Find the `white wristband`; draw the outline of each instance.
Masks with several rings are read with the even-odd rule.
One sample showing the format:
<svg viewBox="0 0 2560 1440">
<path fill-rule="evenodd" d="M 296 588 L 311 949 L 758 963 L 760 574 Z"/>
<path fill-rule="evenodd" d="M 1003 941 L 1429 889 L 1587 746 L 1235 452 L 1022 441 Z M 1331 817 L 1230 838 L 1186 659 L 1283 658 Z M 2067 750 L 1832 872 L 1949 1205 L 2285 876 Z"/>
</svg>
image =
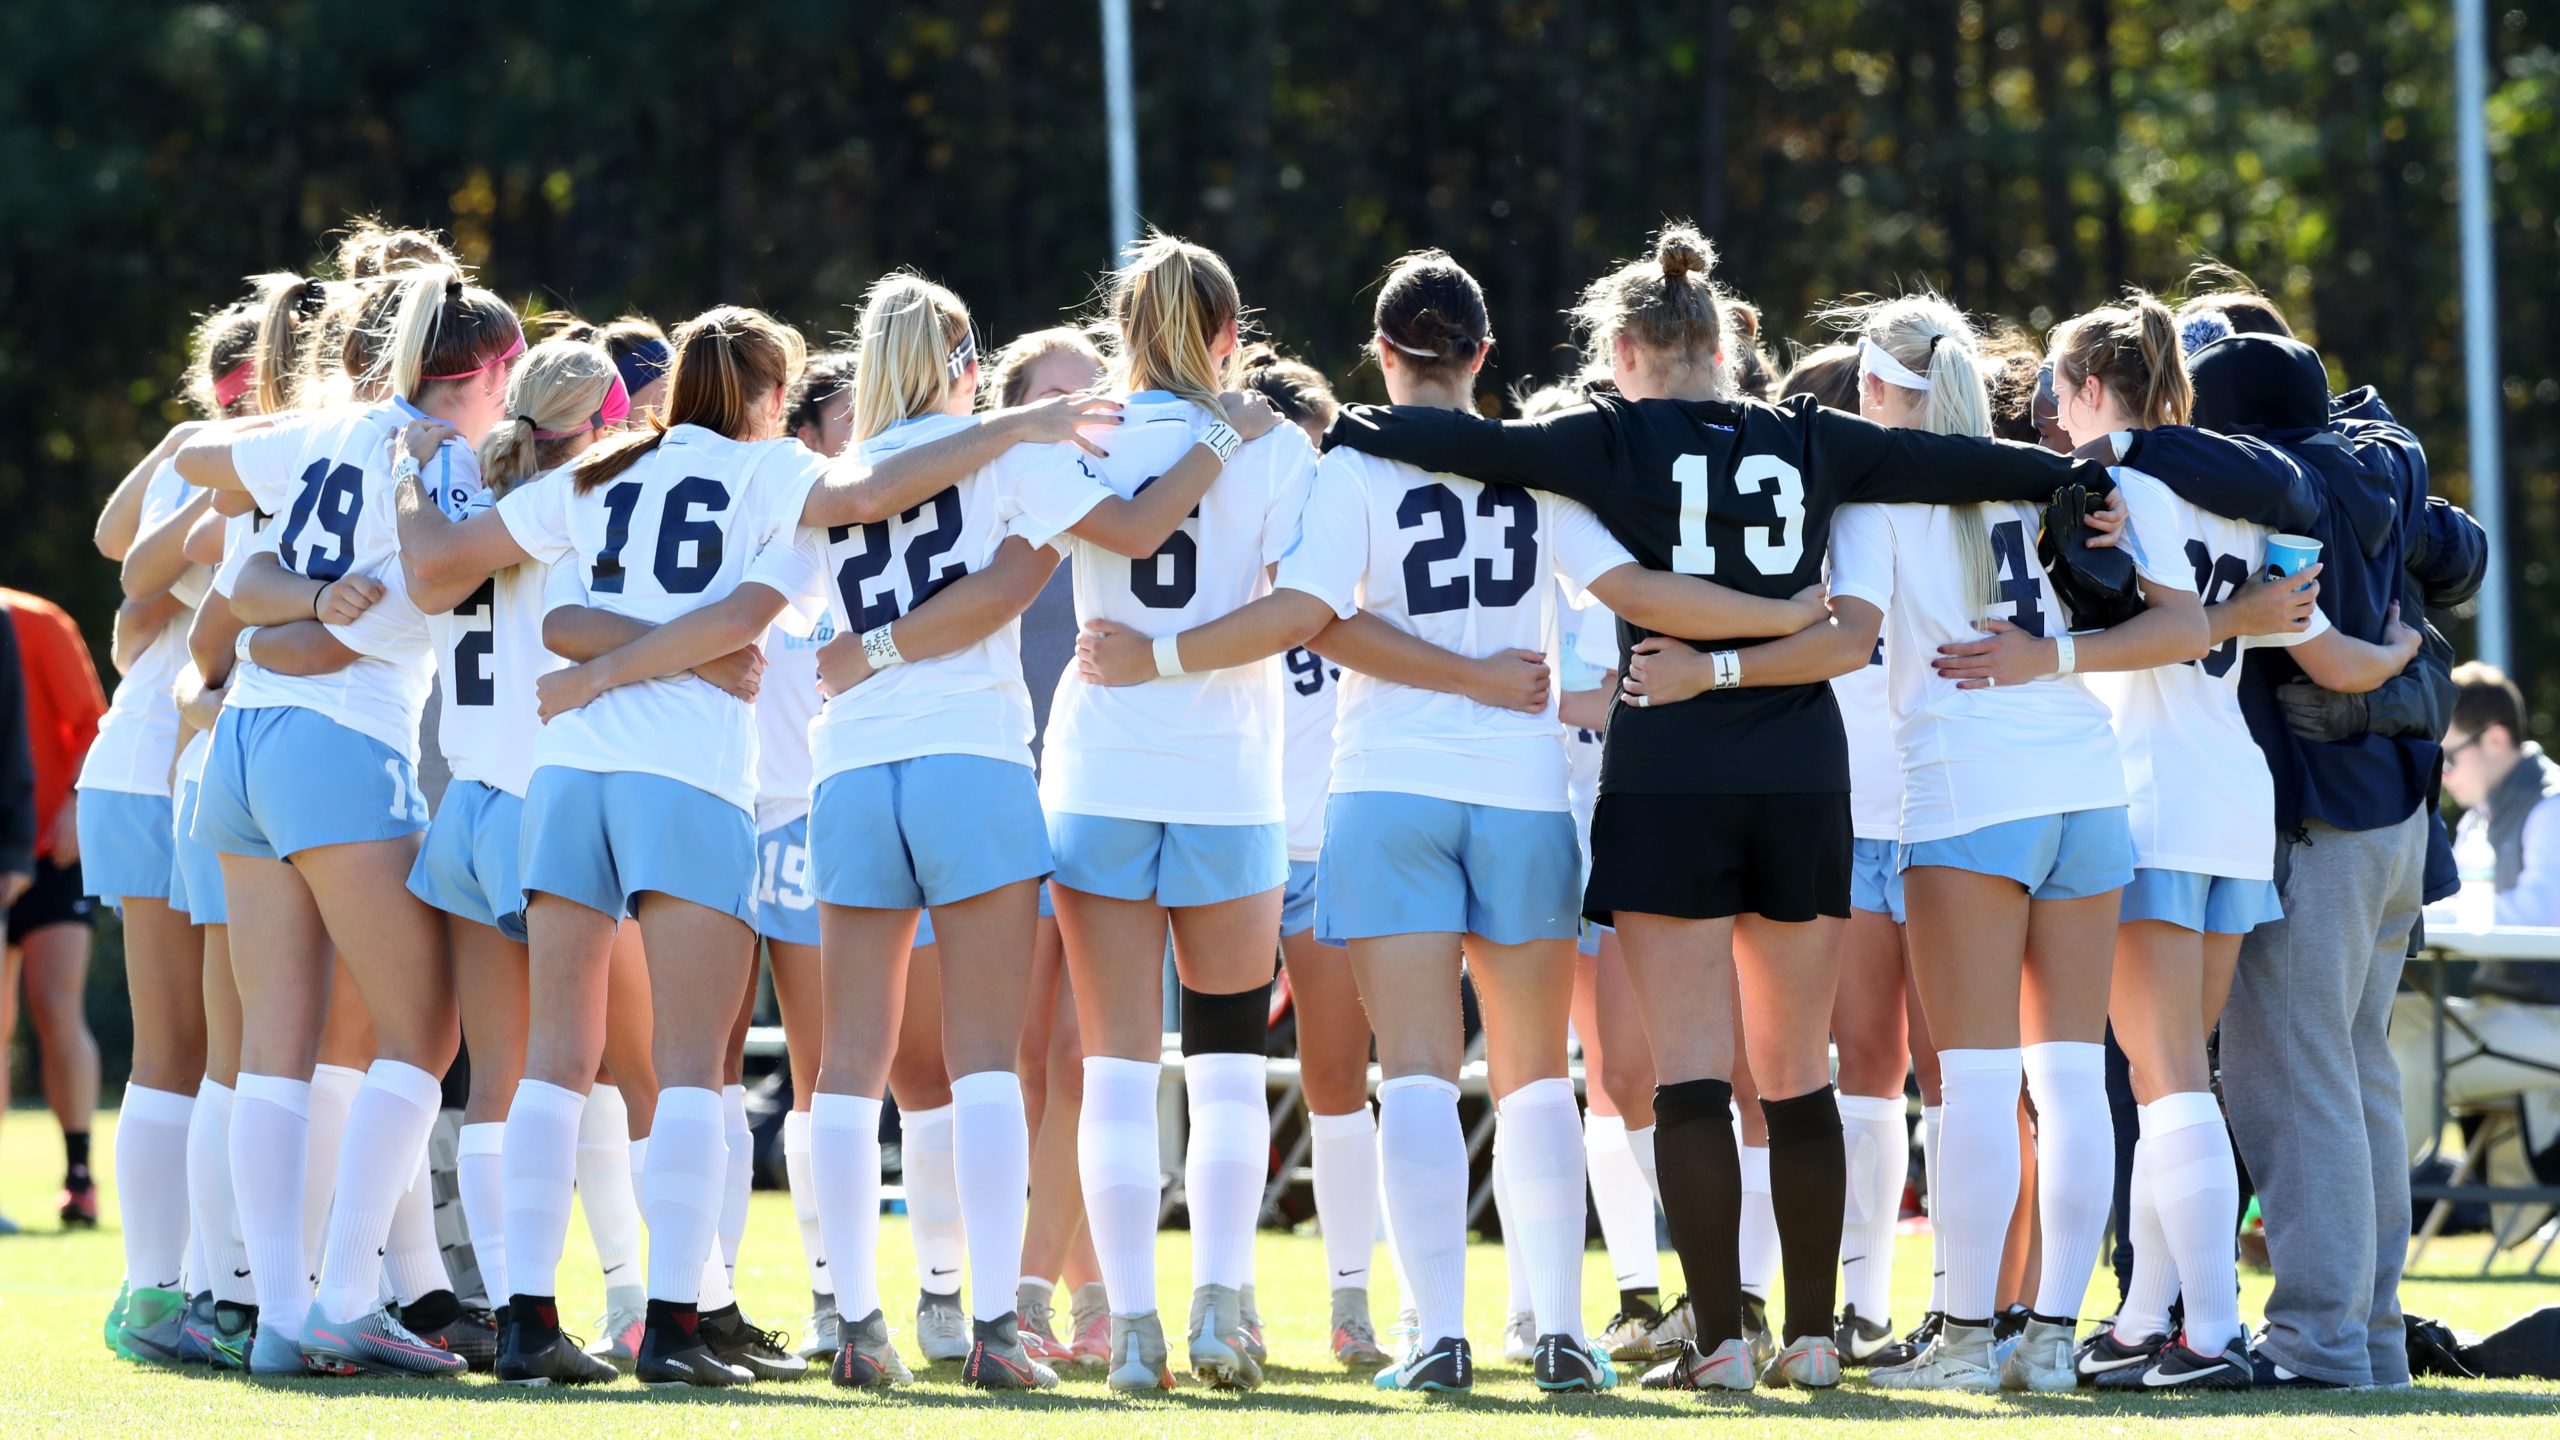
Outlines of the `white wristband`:
<svg viewBox="0 0 2560 1440">
<path fill-rule="evenodd" d="M 1243 442 L 1239 433 L 1223 419 L 1213 420 L 1195 434 L 1195 442 L 1212 449 L 1223 463 L 1230 461 Z"/>
<path fill-rule="evenodd" d="M 1742 681 L 1742 667 L 1739 652 L 1731 650 L 1710 652 L 1710 657 L 1713 668 L 1713 689 L 1720 691 L 1740 688 Z"/>
<path fill-rule="evenodd" d="M 1179 657 L 1178 634 L 1169 634 L 1154 638 L 1152 649 L 1158 677 L 1176 677 L 1186 674 Z"/>
<path fill-rule="evenodd" d="M 251 662 L 251 650 L 252 640 L 260 627 L 249 626 L 243 628 L 236 637 L 234 651 L 236 660 L 243 663 Z"/>
<path fill-rule="evenodd" d="M 2066 677 L 2074 673 L 2076 666 L 2076 646 L 2072 635 L 2065 630 L 2054 637 L 2057 651 L 2058 667 L 2052 678 Z"/>
<path fill-rule="evenodd" d="M 864 633 L 862 643 L 866 659 L 874 671 L 882 670 L 906 663 L 906 659 L 896 645 L 890 625 L 884 624 Z"/>
</svg>

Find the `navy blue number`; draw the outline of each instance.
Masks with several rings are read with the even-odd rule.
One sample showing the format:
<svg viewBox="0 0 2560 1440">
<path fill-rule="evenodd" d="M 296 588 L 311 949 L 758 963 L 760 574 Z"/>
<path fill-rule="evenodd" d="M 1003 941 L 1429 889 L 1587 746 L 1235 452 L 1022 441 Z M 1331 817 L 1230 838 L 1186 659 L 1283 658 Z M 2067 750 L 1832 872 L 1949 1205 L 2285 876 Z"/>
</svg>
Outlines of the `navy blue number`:
<svg viewBox="0 0 2560 1440">
<path fill-rule="evenodd" d="M 951 581 L 966 573 L 965 564 L 947 558 L 960 539 L 965 519 L 956 490 L 945 489 L 930 502 L 933 509 L 933 528 L 909 542 L 905 558 L 911 596 L 910 610 L 923 604 Z M 925 507 L 921 505 L 902 514 L 901 521 L 911 523 L 920 518 Z"/>
<path fill-rule="evenodd" d="M 1468 604 L 1469 588 L 1464 572 L 1445 582 L 1433 582 L 1431 566 L 1458 558 L 1466 546 L 1465 513 L 1455 494 L 1443 484 L 1431 483 L 1410 489 L 1400 503 L 1397 515 L 1400 530 L 1420 529 L 1427 517 L 1438 517 L 1439 534 L 1413 543 L 1402 564 L 1407 613 L 1417 617 L 1462 609 Z"/>
<path fill-rule="evenodd" d="M 308 467 L 301 477 L 302 489 L 292 504 L 279 553 L 285 568 L 312 579 L 334 581 L 349 572 L 354 550 L 354 536 L 361 509 L 363 476 L 358 467 L 321 460 Z M 329 555 L 297 549 L 307 524 L 315 519 L 334 542 Z"/>
<path fill-rule="evenodd" d="M 1474 565 L 1477 604 L 1490 608 L 1514 606 L 1530 592 L 1535 581 L 1538 556 L 1538 511 L 1535 499 L 1521 487 L 1505 484 L 1486 484 L 1480 492 L 1476 508 L 1479 517 L 1492 518 L 1498 510 L 1508 512 L 1502 540 L 1508 554 L 1507 574 L 1497 580 L 1492 557 L 1479 558 Z"/>
<path fill-rule="evenodd" d="M 1198 590 L 1198 543 L 1194 534 L 1184 527 L 1177 527 L 1151 556 L 1129 561 L 1131 594 L 1150 609 L 1182 609 L 1192 602 Z M 1162 477 L 1151 477 L 1133 491 L 1133 498 Z M 1186 517 L 1185 526 L 1201 514 L 1196 504 Z M 1169 560 L 1170 574 L 1165 571 Z"/>
<path fill-rule="evenodd" d="M 494 628 L 467 630 L 456 643 L 450 682 L 456 705 L 468 707 L 486 707 L 494 704 L 494 677 L 484 664 L 494 655 Z M 491 613 L 494 600 L 494 580 L 493 576 L 481 584 L 453 613 L 459 617 L 474 617 Z"/>
<path fill-rule="evenodd" d="M 1991 530 L 1992 549 L 1998 576 L 1996 587 L 1998 602 L 2013 605 L 2012 623 L 2035 638 L 2045 637 L 2045 618 L 2040 607 L 2040 566 L 2027 545 L 2022 521 L 2010 520 L 1996 523 Z"/>
<path fill-rule="evenodd" d="M 2185 544 L 2185 553 L 2195 571 L 2196 587 L 2204 605 L 2219 604 L 2251 579 L 2251 566 L 2240 557 L 2229 555 L 2216 556 L 2202 540 L 2190 538 Z M 2238 636 L 2214 647 L 2199 663 L 2209 676 L 2220 678 L 2226 676 L 2239 657 Z"/>
<path fill-rule="evenodd" d="M 625 573 L 620 557 L 629 540 L 630 523 L 642 490 L 640 482 L 628 481 L 612 486 L 603 497 L 607 513 L 605 546 L 592 567 L 590 590 L 597 593 L 619 593 L 623 591 Z"/>
<path fill-rule="evenodd" d="M 894 585 L 865 602 L 865 586 L 885 574 L 896 554 L 892 542 L 892 521 L 869 522 L 858 526 L 831 526 L 827 534 L 831 545 L 842 544 L 859 534 L 862 548 L 848 556 L 837 572 L 837 584 L 845 611 L 853 620 L 856 634 L 896 621 L 967 570 L 957 562 L 944 566 L 938 564 L 959 541 L 964 517 L 956 491 L 945 490 L 928 503 L 934 507 L 934 528 L 908 542 L 905 566 L 914 598 L 903 612 Z M 897 523 L 912 524 L 921 518 L 926 506 L 920 505 L 901 514 Z"/>
<path fill-rule="evenodd" d="M 1297 693 L 1311 697 L 1320 693 L 1329 678 L 1338 681 L 1340 674 L 1339 668 L 1331 666 L 1321 657 L 1303 647 L 1295 647 L 1286 652 L 1285 665 L 1294 678 L 1291 682 Z"/>
<path fill-rule="evenodd" d="M 722 565 L 725 532 L 716 516 L 728 507 L 731 498 L 727 487 L 717 480 L 691 476 L 674 484 L 667 493 L 659 526 L 653 570 L 660 587 L 670 595 L 698 593 L 707 588 Z M 686 561 L 683 548 L 689 542 L 694 548 L 693 559 Z M 697 505 L 706 513 L 699 518 L 693 513 Z"/>
</svg>

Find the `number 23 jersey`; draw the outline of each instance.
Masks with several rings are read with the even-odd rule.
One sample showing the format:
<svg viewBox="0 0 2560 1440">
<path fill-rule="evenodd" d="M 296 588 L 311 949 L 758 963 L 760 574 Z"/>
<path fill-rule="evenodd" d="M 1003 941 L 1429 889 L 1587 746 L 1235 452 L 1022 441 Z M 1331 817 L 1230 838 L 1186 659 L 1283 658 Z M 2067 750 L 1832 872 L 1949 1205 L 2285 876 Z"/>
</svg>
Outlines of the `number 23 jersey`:
<svg viewBox="0 0 2560 1440">
<path fill-rule="evenodd" d="M 1195 824 L 1270 824 L 1283 822 L 1280 668 L 1277 659 L 1117 688 L 1088 685 L 1070 662 L 1058 680 L 1043 757 L 1042 801 L 1048 812 Z M 1133 560 L 1079 540 L 1071 552 L 1077 619 L 1113 621 L 1149 637 L 1175 634 L 1223 616 L 1267 592 L 1266 567 L 1276 563 L 1293 543 L 1316 458 L 1302 431 L 1285 424 L 1239 449 L 1191 514 L 1152 556 Z M 1130 497 L 1183 459 L 1206 417 L 1200 407 L 1160 391 L 1128 396 L 1120 425 L 1093 435 L 1110 453 L 1092 464 L 1111 494 Z"/>
</svg>

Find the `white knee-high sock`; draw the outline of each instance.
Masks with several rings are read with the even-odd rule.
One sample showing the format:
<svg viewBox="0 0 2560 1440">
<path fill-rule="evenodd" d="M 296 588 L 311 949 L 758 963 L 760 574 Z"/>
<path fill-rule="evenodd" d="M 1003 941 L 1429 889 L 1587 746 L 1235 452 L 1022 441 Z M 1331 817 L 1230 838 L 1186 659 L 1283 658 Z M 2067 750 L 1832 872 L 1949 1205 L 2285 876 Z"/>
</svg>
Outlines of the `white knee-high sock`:
<svg viewBox="0 0 2560 1440">
<path fill-rule="evenodd" d="M 1617 1290 L 1658 1289 L 1660 1281 L 1652 1194 L 1634 1152 L 1623 1117 L 1588 1113 L 1584 1120 L 1584 1142 L 1592 1203 L 1598 1215 Z"/>
<path fill-rule="evenodd" d="M 954 1166 L 951 1104 L 927 1110 L 901 1111 L 903 1177 L 920 1289 L 937 1296 L 957 1295 L 961 1284 L 965 1241 L 963 1217 Z"/>
<path fill-rule="evenodd" d="M 1842 1094 L 1838 1098 L 1846 1145 L 1847 1181 L 1843 1236 L 1842 1302 L 1870 1322 L 1882 1323 L 1890 1317 L 1890 1286 L 1900 1201 L 1909 1164 L 1909 1136 L 1904 1098 Z"/>
<path fill-rule="evenodd" d="M 1742 1188 L 1740 1220 L 1739 1275 L 1743 1293 L 1765 1301 L 1769 1297 L 1782 1260 L 1773 1200 L 1768 1147 L 1743 1144 L 1738 1148 Z"/>
<path fill-rule="evenodd" d="M 1490 1169 L 1497 1218 L 1502 1230 L 1507 1285 L 1505 1311 L 1506 1323 L 1509 1316 L 1534 1313 L 1528 1253 L 1522 1239 L 1511 1174 L 1510 1145 L 1497 1108 L 1497 1120 L 1493 1143 L 1493 1156 Z"/>
<path fill-rule="evenodd" d="M 510 1296 L 557 1297 L 557 1265 L 566 1241 L 569 1214 L 582 1150 L 579 1140 L 582 1113 L 591 1102 L 569 1089 L 539 1080 L 521 1079 L 500 1132 L 499 1186 L 494 1199 L 500 1204 L 507 1266 L 500 1283 Z M 466 1201 L 470 1199 L 470 1169 L 465 1169 Z M 588 1200 L 591 1227 L 595 1225 L 595 1202 Z"/>
<path fill-rule="evenodd" d="M 1939 1051 L 1943 1105 L 1938 1176 L 1942 1194 L 1935 1221 L 1945 1238 L 1947 1315 L 1974 1325 L 1988 1322 L 1996 1308 L 2001 1255 L 2019 1187 L 2021 1165 L 2015 1120 L 2022 1072 L 2018 1049 L 1955 1050 Z"/>
<path fill-rule="evenodd" d="M 641 1208 L 650 1239 L 647 1271 L 649 1299 L 694 1306 L 701 1299 L 704 1266 L 716 1247 L 727 1168 L 727 1142 L 719 1092 L 697 1086 L 674 1086 L 660 1091 L 646 1170 L 640 1181 Z"/>
<path fill-rule="evenodd" d="M 454 1288 L 444 1262 L 434 1214 L 434 1187 L 426 1145 L 420 1145 L 412 1182 L 397 1198 L 384 1250 L 383 1268 L 393 1295 L 403 1305 L 412 1304 L 427 1294 Z"/>
<path fill-rule="evenodd" d="M 2148 1133 L 2136 1141 L 2128 1198 L 2131 1214 L 2127 1222 L 2134 1249 L 2134 1262 L 2124 1301 L 2119 1308 L 2114 1328 L 2117 1338 L 2127 1344 L 2139 1344 L 2167 1333 L 2170 1306 L 2178 1295 L 2181 1277 L 2156 1205 L 2151 1167 L 2156 1158 Z M 2144 1129 L 2151 1128 L 2145 1115 Z"/>
<path fill-rule="evenodd" d="M 754 1145 L 746 1110 L 746 1092 L 743 1085 L 727 1085 L 721 1091 L 728 1158 L 718 1243 L 724 1267 L 733 1277 L 747 1221 L 753 1181 Z"/>
<path fill-rule="evenodd" d="M 1945 1230 L 1941 1220 L 1941 1196 L 1940 1143 L 1943 1127 L 1943 1105 L 1923 1107 L 1921 1131 L 1927 1210 L 1931 1223 L 1933 1263 L 1933 1276 L 1929 1306 L 1931 1312 L 1942 1314 L 1946 1311 L 1946 1261 Z"/>
<path fill-rule="evenodd" d="M 786 1176 L 801 1238 L 812 1296 L 831 1296 L 834 1290 L 829 1276 L 819 1210 L 818 1193 L 810 1163 L 810 1117 L 808 1111 L 795 1111 L 785 1116 L 783 1131 Z"/>
<path fill-rule="evenodd" d="M 181 1290 L 188 1243 L 188 1131 L 195 1099 L 188 1095 L 127 1084 L 115 1139 L 117 1194 L 128 1282 L 136 1289 Z"/>
<path fill-rule="evenodd" d="M 2236 1165 L 2221 1112 L 2210 1092 L 2176 1092 L 2140 1109 L 2143 1151 L 2154 1170 L 2150 1190 L 2167 1251 L 2174 1257 L 2179 1285 L 2185 1297 L 2184 1326 L 2188 1344 L 2202 1354 L 2216 1355 L 2242 1332 L 2237 1312 L 2234 1227 L 2238 1206 Z"/>
<path fill-rule="evenodd" d="M 1566 1334 L 1579 1346 L 1586 1341 L 1580 1304 L 1584 1235 L 1586 1173 L 1579 1110 L 1571 1081 L 1561 1076 L 1533 1081 L 1499 1100 L 1502 1122 L 1514 1132 L 1510 1163 L 1514 1217 L 1520 1223 L 1539 1335 Z"/>
<path fill-rule="evenodd" d="M 1367 1289 L 1379 1222 L 1380 1181 L 1377 1130 L 1369 1107 L 1365 1105 L 1344 1115 L 1309 1114 L 1315 1203 L 1329 1273 L 1327 1287 Z"/>
<path fill-rule="evenodd" d="M 1657 1126 L 1649 1124 L 1641 1127 L 1628 1127 L 1627 1132 L 1630 1149 L 1656 1207 L 1660 1206 L 1661 1200 L 1656 1147 Z"/>
<path fill-rule="evenodd" d="M 706 1255 L 696 1304 L 698 1311 L 707 1314 L 735 1304 L 729 1268 L 719 1246 L 716 1220 L 713 1241 Z M 724 1153 L 726 1148 L 726 1138 L 724 1134 Z"/>
<path fill-rule="evenodd" d="M 843 1321 L 861 1321 L 882 1308 L 877 1292 L 876 1253 L 881 1194 L 880 1099 L 820 1092 L 813 1096 L 808 1125 L 809 1165 L 837 1308 Z"/>
<path fill-rule="evenodd" d="M 2049 1042 L 2025 1048 L 2022 1065 L 2037 1117 L 2038 1197 L 2042 1261 L 2034 1312 L 2049 1319 L 2076 1319 L 2103 1239 L 2112 1200 L 2114 1157 L 2112 1115 L 2105 1096 L 2103 1044 L 2084 1042 Z"/>
<path fill-rule="evenodd" d="M 364 1083 L 365 1071 L 323 1063 L 316 1066 L 310 1082 L 308 1135 L 302 1217 L 306 1272 L 316 1285 L 325 1259 L 325 1244 L 334 1197 L 339 1158 L 352 1102 Z"/>
<path fill-rule="evenodd" d="M 239 1222 L 262 1324 L 299 1344 L 312 1301 L 303 1234 L 303 1204 L 311 1084 L 306 1080 L 241 1072 L 238 1076 L 230 1132 L 229 1158 Z"/>
<path fill-rule="evenodd" d="M 507 1304 L 512 1284 L 505 1240 L 506 1190 L 504 1160 L 505 1122 L 483 1122 L 461 1126 L 457 1149 L 457 1178 L 465 1221 L 476 1261 L 493 1306 Z M 560 1215 L 560 1226 L 565 1230 L 565 1205 Z"/>
<path fill-rule="evenodd" d="M 621 1302 L 637 1309 L 645 1289 L 636 1180 L 642 1169 L 641 1145 L 630 1137 L 628 1108 L 617 1086 L 597 1085 L 588 1093 L 582 1112 L 573 1113 L 575 1190 L 597 1252 L 608 1296 L 621 1295 Z M 552 1251 L 552 1265 L 535 1272 L 548 1282 L 557 1266 L 558 1251 Z M 510 1179 L 510 1206 L 514 1206 L 514 1181 Z"/>
<path fill-rule="evenodd" d="M 955 1182 L 963 1212 L 973 1319 L 994 1322 L 1015 1310 L 1028 1193 L 1030 1140 L 1025 1103 L 1019 1076 L 1010 1069 L 978 1071 L 952 1080 L 952 1133 Z"/>
<path fill-rule="evenodd" d="M 1458 1116 L 1458 1087 L 1433 1076 L 1400 1076 L 1383 1081 L 1379 1090 L 1379 1137 L 1387 1215 L 1409 1305 L 1418 1313 L 1422 1345 L 1464 1336 L 1465 1240 L 1468 1170 L 1465 1140 Z M 1517 1237 L 1506 1229 L 1505 1249 L 1519 1249 Z"/>
<path fill-rule="evenodd" d="M 1186 1056 L 1184 1075 L 1189 1125 L 1184 1178 L 1191 1225 L 1194 1285 L 1213 1284 L 1240 1287 L 1251 1279 L 1250 1263 L 1269 1153 L 1269 1119 L 1265 1101 L 1265 1057 L 1259 1054 L 1214 1052 Z"/>
<path fill-rule="evenodd" d="M 1392 1223 L 1386 1223 L 1386 1170 L 1383 1127 L 1384 1113 L 1382 1107 L 1379 1112 L 1380 1132 L 1378 1146 L 1377 1170 L 1379 1179 L 1378 1212 L 1381 1218 L 1381 1232 L 1387 1253 L 1388 1267 L 1396 1279 L 1401 1307 L 1411 1310 L 1413 1287 L 1403 1263 Z"/>
<path fill-rule="evenodd" d="M 218 1299 L 243 1304 L 255 1303 L 248 1258 L 239 1234 L 229 1160 L 230 1135 L 235 1098 L 233 1088 L 207 1078 L 200 1087 L 188 1130 L 188 1185 L 191 1228 L 202 1241 L 207 1275 L 206 1284 Z"/>
<path fill-rule="evenodd" d="M 1155 1241 L 1161 1196 L 1157 1103 L 1161 1064 L 1099 1056 L 1084 1058 L 1085 1090 L 1078 1126 L 1079 1170 L 1091 1235 L 1113 1311 L 1124 1316 L 1156 1311 Z"/>
<path fill-rule="evenodd" d="M 442 1099 L 438 1078 L 402 1061 L 383 1059 L 374 1062 L 347 1113 L 321 1281 L 315 1297 L 323 1316 L 341 1324 L 359 1317 L 377 1305 L 394 1214 L 422 1165 L 425 1144 Z M 427 1241 L 432 1249 L 431 1193 L 428 1202 Z"/>
</svg>

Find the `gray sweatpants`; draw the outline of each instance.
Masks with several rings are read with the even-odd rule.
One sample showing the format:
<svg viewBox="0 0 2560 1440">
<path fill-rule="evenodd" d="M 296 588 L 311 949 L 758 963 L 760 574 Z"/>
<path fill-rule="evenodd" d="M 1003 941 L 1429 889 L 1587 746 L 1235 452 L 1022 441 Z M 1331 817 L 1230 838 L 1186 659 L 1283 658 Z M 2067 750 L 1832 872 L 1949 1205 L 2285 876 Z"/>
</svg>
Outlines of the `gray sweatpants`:
<svg viewBox="0 0 2560 1440">
<path fill-rule="evenodd" d="M 2392 827 L 2349 833 L 2313 820 L 2303 841 L 2279 845 L 2276 876 L 2287 919 L 2260 927 L 2244 941 L 2232 993 L 2221 1023 L 2225 1091 L 2234 1137 L 2261 1198 L 2275 1286 L 2267 1305 L 2263 1353 L 2291 1372 L 2345 1385 L 2397 1384 L 2409 1379 L 2397 1292 L 2410 1229 L 2409 1178 L 2398 1073 L 2386 1032 L 2408 940 L 2419 913 L 2427 835 L 2423 810 Z"/>
</svg>

